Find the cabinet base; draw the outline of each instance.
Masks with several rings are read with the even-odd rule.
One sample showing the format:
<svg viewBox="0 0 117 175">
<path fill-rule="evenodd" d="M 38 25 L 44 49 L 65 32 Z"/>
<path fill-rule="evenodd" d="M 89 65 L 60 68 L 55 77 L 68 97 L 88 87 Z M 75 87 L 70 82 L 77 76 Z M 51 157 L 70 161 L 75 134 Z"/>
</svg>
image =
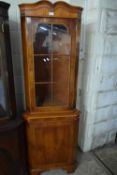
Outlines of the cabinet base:
<svg viewBox="0 0 117 175">
<path fill-rule="evenodd" d="M 29 169 L 30 175 L 39 175 L 41 172 L 50 170 L 55 169 L 65 169 L 69 173 L 73 172 L 75 170 L 76 164 L 74 164 L 76 158 L 77 146 L 77 134 L 78 130 L 79 114 L 77 111 L 71 111 L 73 110 L 69 111 L 52 113 L 43 113 L 29 114 L 25 114 L 27 138 L 28 155 Z"/>
</svg>

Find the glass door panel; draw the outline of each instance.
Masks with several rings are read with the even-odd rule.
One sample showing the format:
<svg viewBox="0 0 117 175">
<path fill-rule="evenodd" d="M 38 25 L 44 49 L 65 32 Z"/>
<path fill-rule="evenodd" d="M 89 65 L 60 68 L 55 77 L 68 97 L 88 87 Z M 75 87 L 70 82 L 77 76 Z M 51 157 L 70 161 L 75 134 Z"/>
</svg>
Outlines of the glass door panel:
<svg viewBox="0 0 117 175">
<path fill-rule="evenodd" d="M 34 35 L 33 44 L 34 52 L 35 84 L 36 104 L 38 106 L 67 106 L 69 102 L 69 84 L 70 64 L 70 55 L 71 41 L 71 37 L 67 29 L 64 25 L 54 24 L 49 24 L 41 23 L 36 25 L 36 29 L 32 30 L 35 31 L 33 37 Z"/>
<path fill-rule="evenodd" d="M 50 104 L 51 100 L 51 64 L 51 52 L 52 48 L 51 39 L 51 25 L 49 24 L 40 24 L 36 25 L 37 28 L 33 31 L 37 31 L 36 32 L 34 36 L 34 40 L 33 44 L 34 50 L 34 58 L 35 82 L 36 101 L 36 105 L 39 106 L 45 106 Z"/>
<path fill-rule="evenodd" d="M 53 24 L 52 30 L 52 34 L 53 52 L 53 81 L 57 83 L 53 84 L 53 103 L 59 105 L 63 106 L 67 106 L 69 101 L 69 83 L 70 65 L 70 59 L 71 41 L 71 36 L 69 32 L 68 31 L 67 27 L 61 24 Z"/>
<path fill-rule="evenodd" d="M 49 82 L 48 84 L 46 83 L 44 84 L 37 84 L 35 85 L 36 91 L 36 102 L 37 106 L 48 106 L 52 105 L 52 100 L 51 97 L 52 99 L 51 94 L 52 94 L 51 89 L 51 85 Z"/>
<path fill-rule="evenodd" d="M 69 55 L 70 54 L 71 46 L 71 36 L 68 31 L 67 28 L 63 25 L 54 24 L 53 27 L 52 38 L 53 36 L 53 54 L 65 55 Z"/>
<path fill-rule="evenodd" d="M 39 83 L 47 82 L 47 83 L 51 82 L 51 57 L 47 55 L 48 56 L 44 55 L 46 56 L 38 56 L 40 55 L 34 57 L 35 74 L 35 81 L 36 83 L 41 82 Z"/>
<path fill-rule="evenodd" d="M 50 38 L 51 34 L 51 25 L 49 24 L 39 24 L 37 27 L 34 39 L 33 43 L 34 41 L 33 47 L 34 45 L 34 55 L 45 54 L 49 54 L 50 52 L 51 46 L 50 48 L 51 44 L 51 36 Z"/>
<path fill-rule="evenodd" d="M 57 83 L 53 84 L 53 103 L 56 104 L 61 105 L 63 106 L 68 105 L 69 99 L 69 81 L 70 65 L 69 67 L 70 63 L 70 57 L 68 56 L 60 56 L 62 57 L 57 56 L 55 57 L 54 55 L 53 60 L 53 81 Z"/>
<path fill-rule="evenodd" d="M 4 118 L 8 118 L 10 114 L 10 107 L 9 100 L 10 102 L 9 98 L 8 83 L 8 74 L 7 69 L 6 56 L 4 42 L 5 44 L 4 39 L 4 37 L 2 32 L 0 30 L 0 119 Z"/>
</svg>

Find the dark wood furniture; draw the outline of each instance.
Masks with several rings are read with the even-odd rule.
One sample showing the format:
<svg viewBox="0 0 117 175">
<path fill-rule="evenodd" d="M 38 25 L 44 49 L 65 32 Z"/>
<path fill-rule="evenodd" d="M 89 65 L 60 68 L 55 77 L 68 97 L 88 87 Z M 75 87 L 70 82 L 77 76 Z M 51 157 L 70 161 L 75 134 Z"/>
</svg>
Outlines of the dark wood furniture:
<svg viewBox="0 0 117 175">
<path fill-rule="evenodd" d="M 14 81 L 13 76 L 12 59 L 11 55 L 10 38 L 9 32 L 8 15 L 9 4 L 0 1 L 0 174 L 3 175 L 22 175 L 24 174 L 25 164 L 24 149 L 23 128 L 23 123 L 21 119 L 18 119 L 16 109 L 16 102 L 15 98 Z"/>
<path fill-rule="evenodd" d="M 79 117 L 79 111 L 75 110 L 76 100 L 76 86 L 78 58 L 79 41 L 80 33 L 81 8 L 72 6 L 64 2 L 57 2 L 53 4 L 48 1 L 41 1 L 31 4 L 21 4 L 20 7 L 21 16 L 22 38 L 24 61 L 25 82 L 26 102 L 26 111 L 23 116 L 26 124 L 26 128 L 28 152 L 29 171 L 31 175 L 39 175 L 40 172 L 51 169 L 58 168 L 62 168 L 70 172 L 74 171 L 76 165 L 75 161 L 77 144 L 77 136 Z"/>
<path fill-rule="evenodd" d="M 23 132 L 24 134 L 24 129 L 22 124 L 22 120 L 10 120 L 8 121 L 7 121 L 0 126 L 0 174 L 3 175 L 26 175 L 26 163 L 25 158 L 24 141 L 24 137 Z"/>
</svg>

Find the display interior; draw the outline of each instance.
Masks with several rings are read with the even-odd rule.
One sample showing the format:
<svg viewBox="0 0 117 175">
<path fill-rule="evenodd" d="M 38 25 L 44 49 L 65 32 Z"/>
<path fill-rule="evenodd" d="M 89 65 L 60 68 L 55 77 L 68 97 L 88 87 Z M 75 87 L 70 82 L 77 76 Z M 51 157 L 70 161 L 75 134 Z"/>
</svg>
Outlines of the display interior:
<svg viewBox="0 0 117 175">
<path fill-rule="evenodd" d="M 4 41 L 3 34 L 4 33 L 0 32 L 0 119 L 5 118 L 9 116 L 9 100 L 8 85 L 8 74 L 6 66 L 7 66 L 6 63 L 7 65 L 6 60 L 6 58 L 4 46 Z"/>
<path fill-rule="evenodd" d="M 35 31 L 33 37 L 34 37 L 33 42 L 34 55 L 35 79 L 35 85 L 36 101 L 36 105 L 39 106 L 67 106 L 69 102 L 69 85 L 70 65 L 70 58 L 71 42 L 71 38 L 70 34 L 68 30 L 64 25 L 58 24 L 54 24 L 36 23 L 36 28 L 34 24 L 35 29 L 32 31 Z"/>
</svg>

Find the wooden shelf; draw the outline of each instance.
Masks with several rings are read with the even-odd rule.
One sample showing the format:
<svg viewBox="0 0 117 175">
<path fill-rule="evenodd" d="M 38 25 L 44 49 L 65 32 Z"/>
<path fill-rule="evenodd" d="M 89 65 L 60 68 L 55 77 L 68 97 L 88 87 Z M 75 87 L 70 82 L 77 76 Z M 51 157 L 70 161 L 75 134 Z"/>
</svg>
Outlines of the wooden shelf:
<svg viewBox="0 0 117 175">
<path fill-rule="evenodd" d="M 49 53 L 47 54 L 34 54 L 35 58 L 37 56 L 50 56 L 52 54 Z"/>
<path fill-rule="evenodd" d="M 56 84 L 58 82 L 35 82 L 36 85 L 40 85 L 47 84 Z"/>
<path fill-rule="evenodd" d="M 49 54 L 34 54 L 35 57 L 40 56 L 50 56 L 51 58 L 51 54 L 54 58 L 54 56 L 58 56 L 62 57 L 60 56 L 64 57 L 69 56 L 70 58 L 70 55 L 62 54 L 53 54 L 47 53 Z"/>
</svg>

